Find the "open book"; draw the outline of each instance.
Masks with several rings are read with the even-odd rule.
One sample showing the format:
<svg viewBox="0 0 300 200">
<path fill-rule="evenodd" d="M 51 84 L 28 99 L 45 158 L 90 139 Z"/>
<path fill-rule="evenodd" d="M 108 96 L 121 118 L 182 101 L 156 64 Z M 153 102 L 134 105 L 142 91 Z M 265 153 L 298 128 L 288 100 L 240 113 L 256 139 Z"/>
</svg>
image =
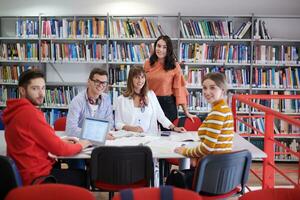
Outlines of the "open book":
<svg viewBox="0 0 300 200">
<path fill-rule="evenodd" d="M 170 140 L 173 141 L 181 142 L 182 141 L 199 141 L 199 137 L 197 132 L 196 131 L 194 132 L 188 132 L 180 133 L 172 132 L 172 134 L 170 136 Z"/>
</svg>

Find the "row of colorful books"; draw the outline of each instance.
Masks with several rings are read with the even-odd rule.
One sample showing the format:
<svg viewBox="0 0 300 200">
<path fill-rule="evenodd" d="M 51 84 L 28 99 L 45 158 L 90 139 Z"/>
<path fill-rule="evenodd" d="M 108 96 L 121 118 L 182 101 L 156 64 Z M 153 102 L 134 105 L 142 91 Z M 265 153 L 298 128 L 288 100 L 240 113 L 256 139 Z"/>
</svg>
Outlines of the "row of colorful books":
<svg viewBox="0 0 300 200">
<path fill-rule="evenodd" d="M 0 65 L 0 82 L 9 83 L 17 83 L 18 81 L 18 79 L 21 73 L 29 69 L 36 68 L 40 68 L 36 66 L 25 65 L 17 66 L 19 65 L 14 65 L 10 66 Z"/>
<path fill-rule="evenodd" d="M 275 154 L 274 160 L 287 161 L 298 161 L 298 158 L 291 154 L 281 147 L 279 145 L 275 144 L 274 148 Z M 290 148 L 291 149 L 296 152 L 300 152 L 299 145 L 300 147 L 300 143 L 299 139 L 285 139 L 283 140 L 281 139 L 280 143 L 285 146 Z M 250 142 L 262 150 L 264 150 L 264 140 L 260 138 L 261 139 L 254 138 L 256 139 L 251 138 Z"/>
<path fill-rule="evenodd" d="M 24 19 L 18 18 L 20 19 L 16 20 L 16 37 L 29 38 L 38 38 L 39 28 L 39 24 L 38 20 L 28 19 Z"/>
<path fill-rule="evenodd" d="M 225 73 L 225 74 L 227 81 L 229 87 L 248 87 L 249 89 L 250 83 L 250 69 L 248 68 L 240 68 L 226 67 L 227 68 L 216 66 L 214 67 L 190 68 L 186 67 L 185 67 L 183 72 L 186 78 L 188 85 L 195 86 L 199 86 L 203 85 L 201 83 L 203 78 L 207 73 L 214 72 L 220 72 Z"/>
<path fill-rule="evenodd" d="M 254 102 L 265 106 L 273 109 L 280 112 L 291 113 L 300 113 L 300 100 L 298 99 L 275 99 L 269 100 L 255 99 Z M 283 92 L 273 91 L 275 92 L 271 92 L 271 94 L 276 95 L 299 95 L 299 92 L 295 91 L 281 91 Z M 257 110 L 256 109 L 252 109 L 251 108 L 252 112 L 257 112 Z"/>
<path fill-rule="evenodd" d="M 222 38 L 226 39 L 233 38 L 233 23 L 232 21 L 222 20 L 210 21 L 206 21 L 200 20 L 202 21 L 194 20 L 190 19 L 190 20 L 183 21 L 185 20 L 180 20 L 180 30 L 183 38 L 201 38 L 205 39 L 216 38 Z"/>
<path fill-rule="evenodd" d="M 18 88 L 14 87 L 7 87 L 2 85 L 0 88 L 0 105 L 6 105 L 6 102 L 8 99 L 19 98 L 19 93 Z"/>
<path fill-rule="evenodd" d="M 17 61 L 20 60 L 37 61 L 38 59 L 38 45 L 37 43 L 33 43 L 28 42 L 24 43 L 1 43 L 0 46 L 0 60 L 13 60 Z"/>
<path fill-rule="evenodd" d="M 261 68 L 255 67 L 253 70 L 253 74 L 252 87 L 263 88 L 282 88 L 286 89 L 291 88 L 300 89 L 300 68 L 296 67 L 277 68 L 271 67 L 273 68 L 259 67 Z"/>
<path fill-rule="evenodd" d="M 201 43 L 181 43 L 180 48 L 180 60 L 184 62 L 193 63 L 250 63 L 250 48 L 248 45 L 238 44 L 227 44 L 223 45 L 219 44 L 217 45 L 213 45 L 205 43 L 199 44 Z"/>
<path fill-rule="evenodd" d="M 42 42 L 42 49 L 41 47 L 42 53 L 42 61 L 106 61 L 107 45 L 105 44 L 95 42 L 91 43 L 85 45 L 81 43 L 54 43 Z"/>
<path fill-rule="evenodd" d="M 109 23 L 109 27 L 110 35 L 111 38 L 156 38 L 165 33 L 162 29 L 161 25 L 153 20 L 144 18 L 140 19 L 128 19 L 130 18 L 124 19 L 120 19 L 112 18 Z"/>
<path fill-rule="evenodd" d="M 204 112 L 208 112 L 212 109 L 211 108 L 210 104 L 207 103 L 202 92 L 198 91 L 191 91 L 188 96 L 187 99 L 187 106 L 189 110 L 199 111 Z"/>
<path fill-rule="evenodd" d="M 63 106 L 68 106 L 71 102 L 72 99 L 81 91 L 86 87 L 70 86 L 59 86 L 61 87 L 56 87 L 47 89 L 45 95 L 44 106 L 58 106 L 56 107 Z"/>
<path fill-rule="evenodd" d="M 255 135 L 260 134 L 264 134 L 265 132 L 265 122 L 264 118 L 260 118 L 256 117 L 258 118 L 250 118 L 252 119 L 247 118 L 242 120 L 252 127 L 254 127 L 254 129 L 247 126 L 243 123 L 238 121 L 237 126 L 237 132 L 243 134 L 251 134 Z M 286 122 L 285 121 L 276 119 L 275 121 L 274 119 L 274 134 L 280 135 L 285 134 L 283 135 L 294 134 L 300 134 L 300 127 L 297 127 Z"/>
<path fill-rule="evenodd" d="M 61 86 L 59 87 L 52 87 L 48 89 L 46 89 L 45 94 L 45 98 L 43 106 L 58 107 L 63 107 L 68 106 L 73 98 L 81 91 L 86 87 L 72 86 Z M 9 99 L 15 98 L 19 98 L 19 92 L 17 87 L 11 87 L 2 85 L 0 88 L 0 105 L 5 105 L 6 101 Z"/>
<path fill-rule="evenodd" d="M 284 148 L 276 144 L 275 145 L 275 159 L 286 160 L 300 160 L 297 157 L 290 153 Z M 280 141 L 281 145 L 282 145 L 291 149 L 291 150 L 295 152 L 299 152 L 300 150 L 300 140 L 298 139 L 291 139 L 293 140 L 288 140 Z"/>
<path fill-rule="evenodd" d="M 93 18 L 83 19 L 74 19 L 67 18 L 57 19 L 53 18 L 49 19 L 43 19 L 41 24 L 42 26 L 41 30 L 43 32 L 41 33 L 43 38 L 74 38 L 72 39 L 79 38 L 106 38 L 107 34 L 107 24 L 105 19 L 101 19 L 94 17 Z"/>
<path fill-rule="evenodd" d="M 254 50 L 254 60 L 256 64 L 299 64 L 300 62 L 300 47 L 298 46 L 293 46 L 277 45 L 279 46 L 271 45 L 255 45 Z"/>
<path fill-rule="evenodd" d="M 43 112 L 47 122 L 52 126 L 53 126 L 55 121 L 59 118 L 66 116 L 67 116 L 67 112 L 66 110 L 52 109 L 46 109 L 48 110 L 44 110 Z"/>
<path fill-rule="evenodd" d="M 129 73 L 130 67 L 130 65 L 126 65 L 126 68 L 125 65 L 119 65 L 121 66 L 110 67 L 109 70 L 109 84 L 112 85 L 123 85 L 125 86 L 127 82 L 127 78 Z"/>
<path fill-rule="evenodd" d="M 268 30 L 267 30 L 265 21 L 260 19 L 256 19 L 254 22 L 254 39 L 272 39 L 270 35 Z"/>
<path fill-rule="evenodd" d="M 151 44 L 139 43 L 141 44 L 127 43 L 117 43 L 115 40 L 114 42 L 110 44 L 109 51 L 109 61 L 120 62 L 142 62 L 149 58 L 151 54 L 153 51 L 153 45 Z"/>
</svg>

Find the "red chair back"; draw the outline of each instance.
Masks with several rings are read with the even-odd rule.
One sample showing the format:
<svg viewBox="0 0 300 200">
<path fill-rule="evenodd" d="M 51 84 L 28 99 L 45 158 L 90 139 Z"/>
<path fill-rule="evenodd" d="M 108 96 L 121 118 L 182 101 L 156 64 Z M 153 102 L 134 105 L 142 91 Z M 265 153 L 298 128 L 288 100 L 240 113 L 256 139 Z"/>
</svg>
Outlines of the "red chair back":
<svg viewBox="0 0 300 200">
<path fill-rule="evenodd" d="M 61 117 L 57 119 L 54 123 L 54 130 L 57 131 L 65 131 L 66 125 L 66 117 Z"/>
<path fill-rule="evenodd" d="M 58 199 L 69 200 L 95 200 L 95 198 L 91 192 L 83 188 L 75 186 L 59 184 L 42 184 L 38 185 L 34 185 L 21 187 L 11 190 L 6 197 L 5 200 L 25 200 L 23 199 L 38 200 L 42 199 L 45 200 L 54 200 Z"/>
<path fill-rule="evenodd" d="M 132 189 L 134 200 L 160 200 L 160 188 L 140 188 L 138 189 Z M 193 200 L 202 200 L 201 195 L 200 197 L 197 193 L 190 190 L 187 190 L 173 187 L 173 200 L 180 200 L 184 199 Z M 118 194 L 114 196 L 113 200 L 122 200 L 120 194 Z"/>
<path fill-rule="evenodd" d="M 182 118 L 178 118 L 173 121 L 173 124 L 176 126 L 183 127 L 188 131 L 196 131 L 198 130 L 202 123 L 200 119 L 201 118 L 196 117 L 192 118 L 194 119 L 194 122 L 192 122 L 192 120 L 186 117 L 180 117 Z"/>
<path fill-rule="evenodd" d="M 245 194 L 238 199 L 241 200 L 256 200 L 260 199 L 269 200 L 283 200 L 281 199 L 288 200 L 299 200 L 300 198 L 300 189 L 298 188 L 271 188 L 273 189 L 268 189 L 252 191 Z"/>
</svg>

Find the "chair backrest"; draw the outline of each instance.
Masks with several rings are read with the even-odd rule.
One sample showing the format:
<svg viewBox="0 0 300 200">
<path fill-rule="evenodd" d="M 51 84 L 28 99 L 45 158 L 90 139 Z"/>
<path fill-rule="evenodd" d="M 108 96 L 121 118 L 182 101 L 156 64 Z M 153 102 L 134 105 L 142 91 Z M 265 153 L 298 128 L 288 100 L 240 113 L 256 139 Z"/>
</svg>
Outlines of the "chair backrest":
<svg viewBox="0 0 300 200">
<path fill-rule="evenodd" d="M 194 122 L 190 121 L 192 120 L 186 117 L 182 117 L 175 119 L 173 122 L 174 125 L 179 127 L 183 127 L 188 131 L 197 131 L 200 126 L 202 123 L 200 119 L 201 118 L 196 117 L 192 118 L 194 119 Z"/>
<path fill-rule="evenodd" d="M 169 199 L 174 200 L 180 200 L 184 199 L 193 200 L 202 200 L 201 196 L 194 192 L 193 191 L 184 189 L 173 187 L 168 186 L 168 187 L 156 188 L 143 188 L 133 189 L 131 190 L 134 198 L 132 199 L 131 198 L 127 199 L 125 195 L 123 195 L 123 192 L 128 192 L 126 191 L 122 191 L 118 194 L 114 196 L 113 200 L 139 200 L 167 200 L 167 198 L 165 197 L 172 197 Z M 166 196 L 167 189 L 166 191 L 162 190 L 162 189 L 166 188 L 169 189 L 169 188 L 170 187 L 172 190 L 172 194 Z M 162 194 L 162 192 L 166 193 Z"/>
<path fill-rule="evenodd" d="M 21 177 L 20 176 L 16 166 L 14 162 L 11 158 L 4 156 L 0 155 L 0 199 L 4 199 L 4 198 L 10 190 L 11 190 L 22 185 Z"/>
<path fill-rule="evenodd" d="M 268 200 L 283 200 L 281 199 L 288 200 L 299 200 L 300 198 L 300 189 L 298 188 L 271 188 L 269 189 L 257 190 L 249 192 L 248 192 L 239 198 L 239 200 L 257 200 L 261 199 Z"/>
<path fill-rule="evenodd" d="M 57 131 L 65 131 L 66 125 L 66 117 L 64 116 L 65 117 L 61 117 L 57 119 L 54 123 L 54 130 Z"/>
<path fill-rule="evenodd" d="M 86 189 L 80 187 L 68 185 L 58 184 L 42 184 L 38 185 L 34 185 L 26 186 L 18 188 L 15 189 L 10 192 L 9 193 L 5 199 L 6 200 L 22 200 L 26 199 L 35 200 L 41 200 L 39 199 L 48 200 L 60 199 L 67 200 L 95 200 L 94 196 L 91 192 Z"/>
<path fill-rule="evenodd" d="M 145 146 L 125 146 L 121 147 L 105 146 L 95 148 L 92 152 L 91 157 L 91 168 L 90 172 L 91 184 L 93 189 L 98 189 L 106 191 L 117 191 L 128 188 L 145 187 L 150 185 L 150 181 L 153 175 L 152 152 L 150 148 Z"/>
<path fill-rule="evenodd" d="M 248 179 L 249 172 L 251 163 L 251 153 L 247 150 L 243 150 L 241 151 L 233 152 L 224 154 L 208 155 L 203 158 L 199 163 L 196 169 L 194 179 L 194 190 L 201 194 L 216 195 L 220 195 L 225 194 L 233 190 L 238 186 L 241 186 L 243 192 L 246 183 Z"/>
</svg>

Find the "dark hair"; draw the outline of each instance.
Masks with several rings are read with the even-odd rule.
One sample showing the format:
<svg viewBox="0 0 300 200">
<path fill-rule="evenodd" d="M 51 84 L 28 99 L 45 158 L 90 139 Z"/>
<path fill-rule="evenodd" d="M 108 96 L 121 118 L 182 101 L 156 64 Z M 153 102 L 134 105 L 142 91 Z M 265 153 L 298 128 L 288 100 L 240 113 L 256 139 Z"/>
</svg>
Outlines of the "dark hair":
<svg viewBox="0 0 300 200">
<path fill-rule="evenodd" d="M 100 68 L 95 68 L 90 72 L 89 79 L 92 80 L 95 74 L 102 75 L 100 76 L 104 75 L 108 76 L 108 75 L 107 71 Z"/>
<path fill-rule="evenodd" d="M 205 80 L 209 79 L 215 82 L 215 83 L 219 88 L 223 89 L 226 94 L 227 88 L 227 83 L 226 78 L 224 74 L 219 72 L 211 72 L 213 73 L 209 73 L 204 76 L 202 80 L 202 85 Z"/>
<path fill-rule="evenodd" d="M 127 82 L 127 86 L 126 90 L 123 94 L 124 97 L 133 97 L 135 94 L 133 82 L 133 78 L 140 75 L 144 75 L 146 80 L 146 75 L 146 74 L 143 67 L 139 66 L 132 66 L 130 69 Z M 147 81 L 145 81 L 145 83 L 141 90 L 141 92 L 139 96 L 142 98 L 145 98 L 147 94 L 148 90 L 148 86 Z"/>
<path fill-rule="evenodd" d="M 176 67 L 175 63 L 176 61 L 176 57 L 174 53 L 173 48 L 172 42 L 169 36 L 165 35 L 162 35 L 158 37 L 154 44 L 154 51 L 152 55 L 150 57 L 150 65 L 153 66 L 154 64 L 158 59 L 157 55 L 156 54 L 156 47 L 159 40 L 162 40 L 166 42 L 167 49 L 164 66 L 164 70 L 166 70 L 166 71 L 174 69 Z"/>
<path fill-rule="evenodd" d="M 31 83 L 29 82 L 33 79 L 39 78 L 43 78 L 44 80 L 44 75 L 41 70 L 35 69 L 31 69 L 24 71 L 20 76 L 18 82 L 18 86 L 21 87 L 27 88 L 27 86 Z"/>
</svg>

